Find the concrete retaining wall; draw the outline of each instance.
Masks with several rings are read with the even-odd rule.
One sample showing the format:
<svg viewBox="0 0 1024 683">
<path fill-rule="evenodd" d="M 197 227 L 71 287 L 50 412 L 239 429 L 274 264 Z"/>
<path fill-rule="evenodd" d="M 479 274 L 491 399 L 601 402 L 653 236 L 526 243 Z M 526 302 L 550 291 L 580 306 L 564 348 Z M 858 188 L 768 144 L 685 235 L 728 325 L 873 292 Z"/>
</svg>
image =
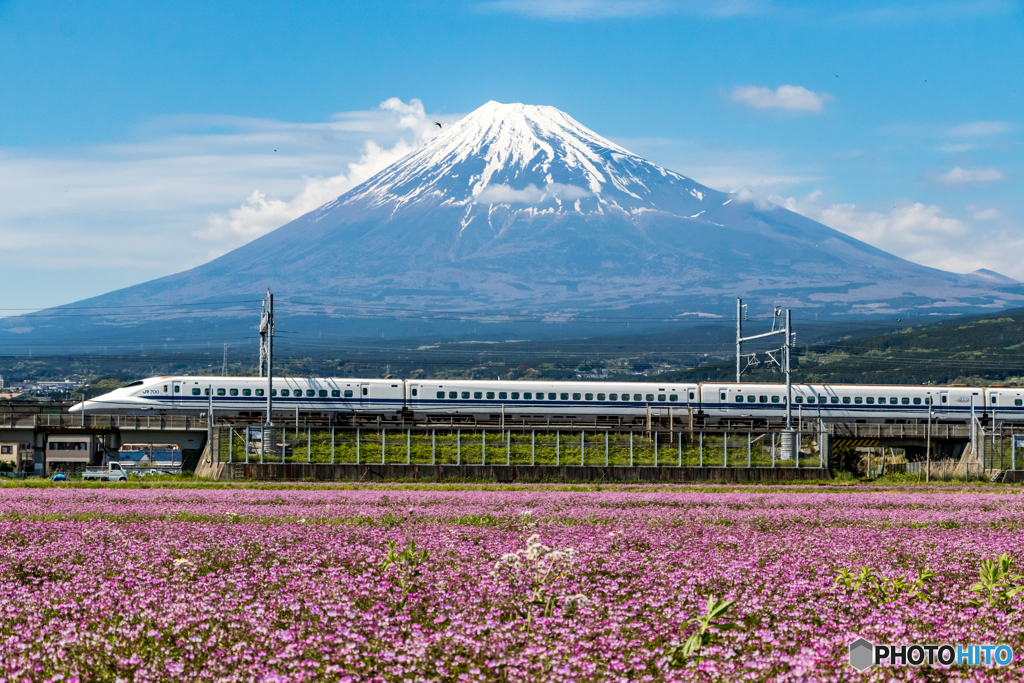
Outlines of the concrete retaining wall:
<svg viewBox="0 0 1024 683">
<path fill-rule="evenodd" d="M 227 480 L 288 481 L 306 480 L 363 482 L 402 481 L 448 481 L 531 482 L 655 482 L 676 483 L 709 482 L 744 483 L 819 480 L 827 480 L 832 477 L 826 468 L 714 467 L 600 467 L 558 466 L 402 465 L 305 464 L 301 463 L 271 464 L 234 464 L 225 464 L 221 478 Z"/>
</svg>

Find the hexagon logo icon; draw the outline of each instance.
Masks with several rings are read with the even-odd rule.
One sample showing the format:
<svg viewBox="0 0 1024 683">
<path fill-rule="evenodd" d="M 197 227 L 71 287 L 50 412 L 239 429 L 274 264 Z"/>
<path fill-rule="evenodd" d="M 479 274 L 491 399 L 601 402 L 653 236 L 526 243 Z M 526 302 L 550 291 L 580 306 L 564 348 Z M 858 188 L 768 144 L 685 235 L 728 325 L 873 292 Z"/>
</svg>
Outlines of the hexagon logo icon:
<svg viewBox="0 0 1024 683">
<path fill-rule="evenodd" d="M 849 662 L 851 666 L 859 671 L 863 671 L 873 665 L 873 653 L 874 647 L 872 643 L 863 638 L 858 638 L 849 645 Z"/>
</svg>

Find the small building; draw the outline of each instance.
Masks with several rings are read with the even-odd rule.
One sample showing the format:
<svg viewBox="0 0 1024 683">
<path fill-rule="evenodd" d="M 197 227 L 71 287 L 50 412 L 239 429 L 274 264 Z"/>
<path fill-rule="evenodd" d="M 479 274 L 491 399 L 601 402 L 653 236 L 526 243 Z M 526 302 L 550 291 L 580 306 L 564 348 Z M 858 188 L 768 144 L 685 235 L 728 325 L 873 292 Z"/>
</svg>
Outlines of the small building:
<svg viewBox="0 0 1024 683">
<path fill-rule="evenodd" d="M 0 442 L 0 462 L 7 462 L 12 464 L 15 471 L 32 471 L 33 467 L 34 451 L 30 442 Z"/>
<path fill-rule="evenodd" d="M 46 445 L 45 455 L 47 476 L 60 472 L 67 473 L 81 472 L 96 458 L 98 450 L 97 438 L 91 435 L 71 434 L 51 434 Z"/>
</svg>

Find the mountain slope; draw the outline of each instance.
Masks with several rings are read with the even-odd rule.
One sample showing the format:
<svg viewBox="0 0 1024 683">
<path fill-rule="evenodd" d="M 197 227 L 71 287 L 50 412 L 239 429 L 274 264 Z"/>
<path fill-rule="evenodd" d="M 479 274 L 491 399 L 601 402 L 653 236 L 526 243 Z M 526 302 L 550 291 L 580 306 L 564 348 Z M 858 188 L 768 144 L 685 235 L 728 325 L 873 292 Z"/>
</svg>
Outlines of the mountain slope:
<svg viewBox="0 0 1024 683">
<path fill-rule="evenodd" d="M 637 318 L 732 314 L 736 295 L 756 305 L 786 304 L 822 315 L 868 315 L 911 309 L 949 313 L 1002 307 L 1024 300 L 1024 285 L 993 277 L 956 275 L 910 263 L 780 207 L 757 205 L 706 187 L 633 154 L 551 107 L 489 102 L 422 147 L 337 199 L 236 250 L 198 268 L 89 300 L 89 305 L 134 306 L 255 297 L 271 286 L 280 299 L 330 304 L 296 326 L 337 329 L 356 337 L 385 329 L 415 334 L 435 330 L 454 333 L 451 322 L 395 321 L 388 317 L 365 320 L 365 307 L 456 311 L 456 317 L 471 318 L 484 313 L 531 315 L 561 319 L 585 314 Z M 108 323 L 160 331 L 170 316 L 111 318 Z M 44 326 L 41 320 L 13 323 L 35 329 Z M 297 304 L 281 314 L 299 314 Z"/>
</svg>

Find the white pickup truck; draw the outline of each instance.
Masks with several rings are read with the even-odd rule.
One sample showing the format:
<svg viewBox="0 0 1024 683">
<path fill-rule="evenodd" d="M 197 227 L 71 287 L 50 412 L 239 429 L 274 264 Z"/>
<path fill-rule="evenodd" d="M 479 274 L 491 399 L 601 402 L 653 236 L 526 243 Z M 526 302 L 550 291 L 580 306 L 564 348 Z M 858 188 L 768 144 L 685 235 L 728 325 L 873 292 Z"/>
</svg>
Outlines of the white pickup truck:
<svg viewBox="0 0 1024 683">
<path fill-rule="evenodd" d="M 82 475 L 83 480 L 99 480 L 111 482 L 127 482 L 127 473 L 118 462 L 111 462 L 104 466 L 86 467 L 86 471 Z"/>
</svg>

